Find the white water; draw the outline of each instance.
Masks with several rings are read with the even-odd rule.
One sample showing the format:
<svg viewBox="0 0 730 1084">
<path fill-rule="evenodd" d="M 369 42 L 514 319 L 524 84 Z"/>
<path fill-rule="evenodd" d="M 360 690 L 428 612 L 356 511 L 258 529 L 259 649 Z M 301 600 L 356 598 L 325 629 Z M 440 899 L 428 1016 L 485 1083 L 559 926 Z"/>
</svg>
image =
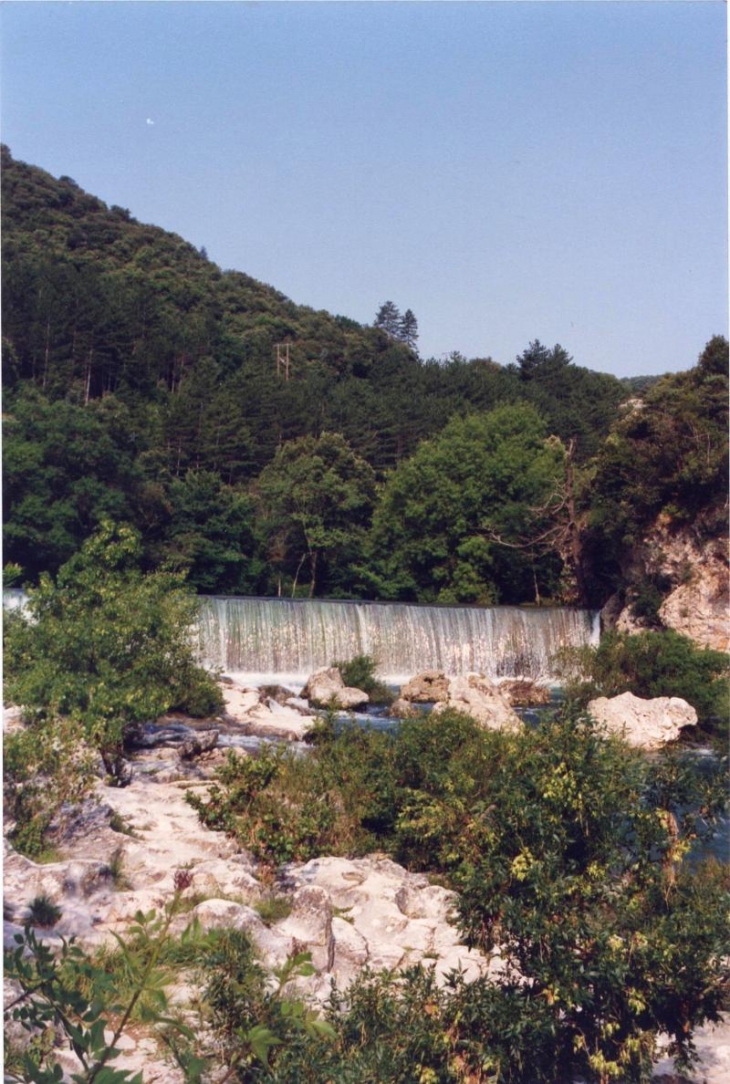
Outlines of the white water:
<svg viewBox="0 0 730 1084">
<path fill-rule="evenodd" d="M 560 647 L 598 643 L 599 627 L 597 612 L 570 608 L 470 607 L 442 607 L 387 603 L 241 598 L 201 597 L 200 646 L 202 661 L 241 681 L 304 683 L 313 670 L 358 655 L 370 655 L 378 661 L 378 677 L 397 685 L 423 670 L 438 669 L 454 675 L 477 671 L 494 678 L 524 676 L 547 682 L 553 677 L 552 657 Z"/>
<path fill-rule="evenodd" d="M 453 675 L 479 671 L 494 679 L 524 676 L 546 683 L 553 681 L 552 657 L 560 647 L 599 643 L 599 613 L 575 608 L 446 607 L 385 603 L 200 596 L 199 629 L 200 657 L 203 664 L 244 682 L 259 684 L 279 682 L 302 686 L 313 670 L 359 655 L 369 655 L 377 660 L 379 678 L 396 685 L 425 670 L 440 670 Z M 3 607 L 22 608 L 25 601 L 24 591 L 4 590 Z"/>
</svg>

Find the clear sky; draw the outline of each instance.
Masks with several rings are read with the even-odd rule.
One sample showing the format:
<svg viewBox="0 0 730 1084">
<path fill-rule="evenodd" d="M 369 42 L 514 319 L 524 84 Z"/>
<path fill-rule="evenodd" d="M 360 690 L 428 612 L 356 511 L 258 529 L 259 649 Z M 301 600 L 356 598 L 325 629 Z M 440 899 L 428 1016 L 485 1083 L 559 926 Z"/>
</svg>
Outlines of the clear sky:
<svg viewBox="0 0 730 1084">
<path fill-rule="evenodd" d="M 109 2 L 51 3 L 11 0 L 1 6 L 2 136 L 15 157 L 74 180 L 103 199 L 206 248 L 210 259 L 275 286 L 295 301 L 370 323 L 386 298 L 417 314 L 422 357 L 458 352 L 508 363 L 533 339 L 562 344 L 580 365 L 623 376 L 689 368 L 712 333 L 727 334 L 726 9 L 719 0 L 530 2 Z"/>
</svg>

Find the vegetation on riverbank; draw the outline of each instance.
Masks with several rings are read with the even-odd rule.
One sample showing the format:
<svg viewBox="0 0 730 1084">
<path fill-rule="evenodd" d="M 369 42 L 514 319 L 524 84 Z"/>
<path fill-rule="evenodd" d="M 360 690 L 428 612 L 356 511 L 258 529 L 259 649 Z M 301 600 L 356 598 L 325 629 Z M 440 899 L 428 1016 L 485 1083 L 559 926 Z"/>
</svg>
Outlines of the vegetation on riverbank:
<svg viewBox="0 0 730 1084">
<path fill-rule="evenodd" d="M 58 1008 L 63 1010 L 64 1027 L 89 1063 L 79 1080 L 89 1084 L 102 1058 L 109 1084 L 120 1084 L 130 1075 L 114 1069 L 109 1052 L 128 1025 L 143 1025 L 158 1035 L 188 1081 L 209 1081 L 228 1075 L 244 1084 L 255 1081 L 403 1084 L 426 1081 L 437 1084 L 557 1084 L 577 1076 L 596 1083 L 648 1081 L 658 1033 L 667 1032 L 682 1065 L 691 1060 L 693 1029 L 725 1008 L 729 982 L 726 916 L 730 884 L 726 867 L 686 860 L 693 842 L 709 835 L 723 799 L 721 775 L 697 770 L 697 761 L 677 754 L 648 758 L 598 734 L 590 723 L 568 715 L 521 734 L 486 732 L 461 715 L 405 723 L 400 738 L 324 724 L 308 762 L 316 782 L 303 796 L 304 776 L 288 769 L 303 757 L 282 757 L 273 774 L 266 757 L 255 780 L 253 758 L 241 758 L 249 772 L 223 771 L 219 786 L 228 805 L 227 830 L 274 843 L 315 797 L 338 810 L 329 834 L 306 840 L 309 854 L 355 850 L 359 840 L 342 838 L 343 824 L 366 825 L 371 842 L 456 888 L 457 922 L 467 942 L 489 955 L 497 949 L 502 967 L 472 982 L 455 973 L 441 986 L 426 964 L 400 973 L 365 973 L 348 989 L 335 992 L 319 1014 L 303 1001 L 311 966 L 301 953 L 277 970 L 274 984 L 243 930 L 202 931 L 194 922 L 182 936 L 172 934 L 168 916 L 183 912 L 191 876 L 181 869 L 167 914 L 139 916 L 115 951 L 63 953 L 57 961 L 27 933 L 7 962 L 6 972 L 27 994 L 13 1009 L 39 1032 L 24 1061 L 13 1045 L 8 1066 L 10 1078 L 52 1081 L 54 1057 L 47 1026 Z M 165 989 L 183 981 L 198 990 L 194 1020 L 173 1010 Z M 265 793 L 278 795 L 279 824 L 268 819 Z M 288 856 L 271 850 L 266 857 L 272 863 Z"/>
<path fill-rule="evenodd" d="M 212 676 L 195 663 L 192 630 L 197 603 L 179 575 L 159 572 L 145 574 L 139 570 L 140 540 L 136 531 L 106 522 L 53 578 L 46 574 L 28 597 L 27 610 L 4 615 L 4 697 L 23 708 L 27 727 L 4 737 L 5 795 L 13 825 L 12 842 L 26 854 L 42 853 L 48 828 L 64 803 L 78 801 L 91 788 L 95 774 L 95 755 L 100 757 L 110 778 L 119 782 L 125 770 L 124 744 L 135 729 L 176 707 L 203 718 L 223 708 L 220 689 Z"/>
<path fill-rule="evenodd" d="M 633 635 L 612 630 L 604 633 L 598 646 L 562 649 L 556 661 L 557 674 L 566 681 L 565 696 L 582 708 L 595 697 L 612 697 L 628 691 L 644 699 L 666 696 L 683 698 L 696 709 L 700 723 L 717 741 L 726 743 L 730 713 L 730 658 L 723 652 L 698 647 L 687 637 L 667 629 L 660 631 L 645 630 Z"/>
</svg>

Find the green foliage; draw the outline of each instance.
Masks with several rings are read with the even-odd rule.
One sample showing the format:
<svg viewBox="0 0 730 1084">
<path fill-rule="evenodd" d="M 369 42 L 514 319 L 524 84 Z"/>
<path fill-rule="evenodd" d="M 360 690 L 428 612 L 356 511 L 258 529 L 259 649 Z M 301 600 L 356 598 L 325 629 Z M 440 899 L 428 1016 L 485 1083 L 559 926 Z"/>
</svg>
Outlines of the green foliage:
<svg viewBox="0 0 730 1084">
<path fill-rule="evenodd" d="M 386 705 L 392 703 L 394 695 L 386 685 L 375 677 L 375 672 L 379 663 L 373 657 L 366 655 L 360 655 L 346 661 L 332 661 L 331 666 L 338 669 L 346 686 L 359 689 L 367 693 L 372 704 Z"/>
<path fill-rule="evenodd" d="M 51 402 L 34 388 L 23 388 L 5 408 L 3 428 L 3 482 L 5 526 L 4 531 L 5 559 L 22 565 L 27 575 L 35 579 L 42 571 L 56 572 L 60 565 L 69 559 L 105 517 L 128 519 L 139 478 L 133 462 L 130 419 L 118 426 L 110 415 L 109 404 L 96 403 L 88 408 L 69 402 Z"/>
<path fill-rule="evenodd" d="M 184 590 L 180 577 L 162 573 L 144 574 L 137 567 L 141 545 L 135 531 L 107 522 L 60 571 L 55 581 L 46 574 L 29 596 L 27 616 L 14 613 L 5 630 L 6 695 L 25 709 L 42 728 L 46 720 L 60 716 L 82 725 L 87 740 L 101 752 L 109 772 L 116 772 L 126 733 L 137 724 L 154 719 L 172 707 L 207 715 L 221 708 L 220 692 L 214 682 L 193 660 L 191 629 L 195 613 L 194 599 Z"/>
<path fill-rule="evenodd" d="M 381 478 L 411 457 L 422 441 L 436 437 L 454 416 L 489 411 L 500 404 L 529 403 L 546 419 L 547 430 L 566 443 L 575 435 L 579 462 L 596 452 L 625 393 L 618 379 L 573 365 L 562 347 L 547 351 L 553 361 L 532 367 L 530 379 L 522 379 L 516 366 L 500 367 L 488 358 L 419 361 L 415 351 L 418 324 L 410 309 L 401 318 L 392 304 L 383 330 L 301 306 L 244 274 L 222 270 L 181 238 L 135 220 L 124 208 L 106 206 L 70 181 L 17 161 L 3 148 L 3 290 L 6 559 L 22 564 L 34 583 L 42 571 L 55 573 L 106 517 L 132 522 L 144 534 L 146 565 L 185 567 L 195 588 L 216 593 L 256 592 L 294 587 L 302 540 L 289 537 L 293 550 L 285 560 L 272 537 L 283 540 L 267 516 L 251 509 L 249 490 L 285 444 L 335 433 Z M 327 545 L 313 537 L 304 565 L 318 552 L 317 589 L 346 597 L 382 590 L 363 562 L 360 514 L 340 539 L 326 522 Z M 453 600 L 492 597 L 478 566 L 485 556 L 467 551 L 443 594 Z M 386 597 L 412 590 L 408 572 L 391 570 L 382 586 Z M 285 341 L 292 360 L 287 377 L 276 367 L 276 346 Z"/>
<path fill-rule="evenodd" d="M 727 524 L 726 505 L 728 486 L 728 343 L 717 335 L 706 346 L 695 367 L 688 372 L 669 375 L 649 388 L 640 404 L 630 404 L 614 427 L 599 453 L 591 503 L 593 562 L 610 570 L 615 587 L 622 568 L 630 562 L 631 553 L 647 529 L 661 514 L 669 528 L 690 524 L 699 536 L 725 532 Z"/>
<path fill-rule="evenodd" d="M 263 748 L 256 758 L 239 756 L 229 751 L 227 762 L 217 773 L 218 784 L 211 786 L 207 801 L 189 790 L 185 797 L 208 827 L 227 830 L 259 859 L 274 866 L 291 861 L 304 861 L 321 854 L 366 853 L 375 843 L 374 831 L 391 816 L 389 791 L 390 782 L 383 768 L 390 751 L 390 740 L 385 735 L 351 726 L 336 734 L 325 724 L 314 736 L 319 756 L 303 758 L 283 749 Z"/>
<path fill-rule="evenodd" d="M 244 931 L 224 930 L 217 934 L 209 951 L 201 962 L 200 976 L 204 987 L 204 1002 L 208 1019 L 216 1037 L 216 1057 L 222 1061 L 228 1075 L 235 1073 L 240 1081 L 271 1080 L 282 1054 L 297 1061 L 301 1052 L 307 1048 L 319 1059 L 323 1045 L 335 1036 L 334 1028 L 301 1000 L 292 996 L 288 989 L 293 982 L 307 978 L 314 973 L 309 953 L 294 953 L 274 973 L 274 988 L 255 957 L 249 937 Z"/>
<path fill-rule="evenodd" d="M 194 1033 L 181 1021 L 170 1015 L 165 989 L 171 975 L 159 966 L 160 957 L 170 941 L 169 931 L 183 888 L 177 887 L 163 915 L 137 913 L 126 940 L 115 934 L 122 966 L 110 971 L 100 966 L 72 940 L 63 940 L 57 954 L 38 938 L 29 926 L 15 937 L 16 948 L 5 952 L 4 975 L 19 986 L 21 993 L 5 1007 L 5 1021 L 18 1021 L 31 1040 L 12 1065 L 6 1067 L 6 1079 L 45 1084 L 58 1084 L 64 1077 L 54 1053 L 53 1028 L 59 1028 L 64 1042 L 78 1058 L 81 1070 L 71 1076 L 76 1084 L 142 1084 L 142 1074 L 115 1068 L 110 1064 L 119 1053 L 119 1043 L 133 1018 L 190 1041 Z"/>
<path fill-rule="evenodd" d="M 125 872 L 124 851 L 122 847 L 117 847 L 113 851 L 108 863 L 108 869 L 113 885 L 117 891 L 123 891 L 132 887 L 130 882 Z"/>
<path fill-rule="evenodd" d="M 28 906 L 27 924 L 32 927 L 49 928 L 55 925 L 62 916 L 62 909 L 45 893 L 34 898 Z"/>
<path fill-rule="evenodd" d="M 365 1080 L 382 1084 L 442 1084 L 481 1079 L 470 1076 L 467 1060 L 460 1052 L 459 1029 L 449 1008 L 450 998 L 439 986 L 432 972 L 414 968 L 397 975 L 390 972 L 374 973 L 367 970 L 348 989 L 345 995 L 334 995 L 324 1022 L 333 1030 L 333 1040 L 325 1044 L 308 1043 L 298 1048 L 282 1047 L 272 1067 L 272 1077 L 276 1084 L 316 1084 L 324 1080 L 337 1084 L 361 1084 Z"/>
<path fill-rule="evenodd" d="M 348 992 L 346 1015 L 331 1019 L 338 1042 L 317 1054 L 320 1078 L 351 1081 L 345 1062 L 384 1081 L 409 1081 L 415 1064 L 422 1080 L 468 1080 L 470 1072 L 486 1072 L 501 1084 L 558 1081 L 577 1075 L 589 1081 L 647 1080 L 658 1033 L 669 1032 L 680 1059 L 692 1060 L 692 1032 L 700 1021 L 717 1019 L 726 991 L 728 877 L 725 868 L 685 861 L 695 841 L 709 836 L 726 799 L 723 769 L 687 756 L 646 757 L 598 734 L 589 721 L 571 715 L 516 734 L 485 731 L 467 717 L 447 712 L 435 719 L 406 721 L 396 738 L 322 726 L 302 774 L 287 755 L 230 763 L 209 806 L 196 806 L 271 861 L 333 853 L 356 853 L 366 825 L 374 843 L 414 867 L 435 872 L 458 890 L 459 923 L 467 942 L 488 954 L 497 951 L 506 966 L 487 982 L 466 983 L 454 976 L 447 991 L 438 995 L 422 971 L 395 983 L 386 976 L 372 977 Z M 296 1057 L 284 1047 L 275 1056 L 275 1079 L 317 1079 L 312 1053 L 297 1048 Z M 305 837 L 300 826 L 318 804 L 348 818 L 330 821 Z"/>
<path fill-rule="evenodd" d="M 90 792 L 95 776 L 95 758 L 85 742 L 82 727 L 72 720 L 51 717 L 38 724 L 5 734 L 3 745 L 4 773 L 4 796 L 9 840 L 18 851 L 38 860 L 48 848 L 49 829 L 65 808 L 78 803 Z M 15 616 L 11 614 L 6 617 L 6 630 Z"/>
<path fill-rule="evenodd" d="M 147 546 L 148 551 L 155 561 L 185 573 L 187 583 L 196 590 L 204 593 L 249 594 L 256 586 L 262 563 L 257 559 L 254 535 L 254 513 L 251 499 L 234 488 L 223 484 L 219 475 L 213 472 L 189 470 L 184 477 L 172 479 L 166 489 L 165 523 L 160 526 L 161 539 Z"/>
<path fill-rule="evenodd" d="M 332 593 L 347 573 L 348 568 L 361 559 L 364 540 L 375 497 L 375 475 L 369 465 L 352 451 L 345 440 L 337 434 L 323 433 L 319 438 L 307 437 L 283 445 L 277 452 L 272 463 L 262 472 L 257 483 L 261 526 L 272 565 L 287 577 L 291 585 L 291 594 L 295 596 L 301 568 L 306 564 L 309 575 L 309 597 L 313 596 L 321 580 Z"/>
<path fill-rule="evenodd" d="M 255 901 L 253 905 L 254 908 L 265 925 L 272 925 L 286 918 L 291 913 L 292 905 L 290 899 L 285 896 L 273 894 L 264 897 Z"/>
<path fill-rule="evenodd" d="M 2 577 L 2 582 L 3 588 L 11 588 L 20 586 L 23 575 L 23 571 L 22 566 L 14 562 L 7 562 L 3 568 Z"/>
<path fill-rule="evenodd" d="M 725 653 L 698 647 L 692 640 L 671 630 L 651 631 L 629 634 L 613 630 L 605 634 L 597 647 L 564 650 L 558 659 L 564 673 L 571 679 L 568 689 L 569 694 L 583 704 L 597 696 L 613 696 L 629 691 L 642 698 L 672 696 L 684 698 L 697 710 L 700 719 L 711 717 L 726 718 L 730 709 L 730 659 Z"/>
<path fill-rule="evenodd" d="M 728 902 L 726 873 L 698 875 L 681 861 L 701 826 L 702 808 L 718 810 L 722 797 L 716 781 L 703 785 L 696 766 L 684 761 L 704 793 L 698 817 L 681 813 L 676 803 L 681 798 L 662 765 L 631 754 L 618 742 L 603 740 L 585 722 L 568 720 L 558 727 L 542 728 L 527 741 L 517 736 L 520 770 L 517 774 L 506 763 L 490 777 L 490 806 L 476 807 L 458 875 L 460 924 L 468 943 L 489 951 L 495 948 L 511 970 L 528 981 L 506 981 L 513 1023 L 524 1036 L 514 1052 L 539 1080 L 558 1070 L 560 1080 L 576 1073 L 594 1081 L 647 1079 L 657 1034 L 665 1030 L 672 1036 L 677 1054 L 691 1056 L 691 1031 L 700 1018 L 715 1019 L 722 1005 L 728 975 L 721 959 L 727 935 L 722 916 Z"/>
<path fill-rule="evenodd" d="M 535 559 L 531 554 L 494 544 L 495 535 L 509 541 L 531 524 L 534 508 L 544 503 L 554 492 L 563 467 L 565 451 L 559 443 L 548 441 L 544 422 L 533 408 L 523 404 L 498 408 L 488 414 L 454 418 L 436 439 L 422 443 L 413 457 L 402 464 L 388 479 L 374 516 L 370 550 L 379 594 L 428 602 L 491 604 L 498 600 L 514 602 L 534 599 L 535 575 L 542 582 L 543 594 L 550 594 L 561 565 L 554 555 Z"/>
</svg>

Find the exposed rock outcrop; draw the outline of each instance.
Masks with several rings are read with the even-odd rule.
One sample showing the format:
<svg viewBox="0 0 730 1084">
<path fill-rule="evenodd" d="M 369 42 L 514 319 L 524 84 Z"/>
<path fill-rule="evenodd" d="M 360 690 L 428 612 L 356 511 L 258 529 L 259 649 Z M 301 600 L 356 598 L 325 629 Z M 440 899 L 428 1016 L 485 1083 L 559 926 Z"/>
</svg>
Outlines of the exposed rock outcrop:
<svg viewBox="0 0 730 1084">
<path fill-rule="evenodd" d="M 399 697 L 389 706 L 388 713 L 392 718 L 407 719 L 418 717 L 421 713 L 418 708 L 414 707 L 412 701 Z"/>
<path fill-rule="evenodd" d="M 317 989 L 320 996 L 326 996 L 333 978 L 341 989 L 354 978 L 365 964 L 373 968 L 401 968 L 425 959 L 435 961 L 437 975 L 443 977 L 449 970 L 460 967 L 472 978 L 487 972 L 490 963 L 483 955 L 462 945 L 449 919 L 454 907 L 455 894 L 442 887 L 431 885 L 425 875 L 411 874 L 388 858 L 374 855 L 359 859 L 328 857 L 312 860 L 305 865 L 288 867 L 286 873 L 293 892 L 293 910 L 288 919 L 273 928 L 277 935 L 284 933 L 316 949 L 313 961 L 320 972 Z"/>
<path fill-rule="evenodd" d="M 523 707 L 532 707 L 545 705 L 550 702 L 550 689 L 545 686 L 539 685 L 530 679 L 521 678 L 517 679 L 507 679 L 500 681 L 498 688 L 500 692 L 512 706 Z"/>
<path fill-rule="evenodd" d="M 267 690 L 241 687 L 234 684 L 225 683 L 222 687 L 226 711 L 224 718 L 227 722 L 237 724 L 243 733 L 257 736 L 277 738 L 287 740 L 300 740 L 316 722 L 316 717 L 313 713 L 304 714 L 302 700 L 292 697 L 283 704 L 277 699 L 267 696 Z"/>
<path fill-rule="evenodd" d="M 433 714 L 438 715 L 449 708 L 469 715 L 486 728 L 511 731 L 519 730 L 522 726 L 522 722 L 498 687 L 482 674 L 469 674 L 464 676 L 449 678 L 448 691 L 448 699 L 433 706 Z"/>
<path fill-rule="evenodd" d="M 447 701 L 449 690 L 449 679 L 443 672 L 435 671 L 425 671 L 415 676 L 400 689 L 400 698 L 404 700 L 419 703 L 438 703 Z"/>
<path fill-rule="evenodd" d="M 663 585 L 663 599 L 658 607 L 658 618 L 664 626 L 690 638 L 700 646 L 730 652 L 730 576 L 728 568 L 728 541 L 726 537 L 704 539 L 690 526 L 673 531 L 670 519 L 665 515 L 660 517 L 633 553 L 631 564 L 625 573 L 628 584 L 640 584 L 648 580 Z M 605 606 L 602 615 L 604 626 L 632 633 L 646 627 L 646 621 L 635 615 L 633 605 L 637 591 L 629 586 L 625 599 L 614 595 Z"/>
<path fill-rule="evenodd" d="M 610 698 L 598 698 L 588 703 L 587 712 L 610 732 L 621 736 L 632 746 L 649 750 L 656 749 L 678 738 L 683 728 L 697 724 L 697 711 L 683 699 L 674 697 L 660 697 L 648 700 L 639 698 L 628 691 L 618 696 Z"/>
<path fill-rule="evenodd" d="M 351 687 L 346 687 L 338 669 L 333 667 L 320 669 L 312 674 L 302 692 L 302 697 L 308 699 L 311 704 L 317 707 L 326 708 L 332 706 L 346 711 L 362 706 L 369 702 L 369 697 L 364 691 Z"/>
</svg>

